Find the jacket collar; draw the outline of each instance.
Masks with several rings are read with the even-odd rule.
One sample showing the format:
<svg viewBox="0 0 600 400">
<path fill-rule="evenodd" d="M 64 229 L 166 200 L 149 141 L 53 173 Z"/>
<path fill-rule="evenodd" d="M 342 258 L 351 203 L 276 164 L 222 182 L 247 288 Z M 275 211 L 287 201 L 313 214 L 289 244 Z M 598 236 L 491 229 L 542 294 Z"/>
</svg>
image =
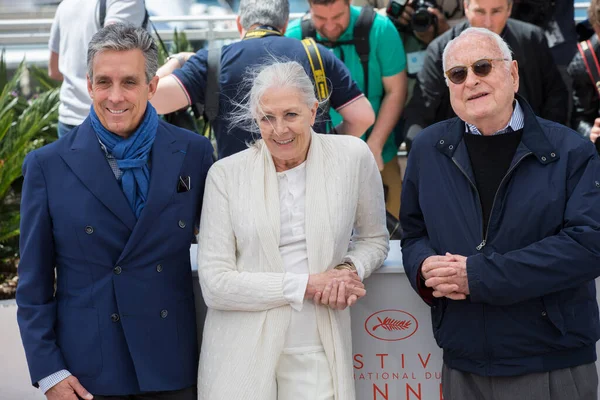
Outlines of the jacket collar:
<svg viewBox="0 0 600 400">
<path fill-rule="evenodd" d="M 523 111 L 524 115 L 524 125 L 521 143 L 518 147 L 513 161 L 527 152 L 533 153 L 539 162 L 544 165 L 555 161 L 559 159 L 559 151 L 548 140 L 535 114 L 529 105 L 521 95 L 517 94 L 515 96 Z M 465 131 L 465 122 L 457 118 L 452 118 L 446 130 L 438 140 L 435 146 L 442 153 L 452 158 L 461 154 L 466 154 L 466 147 L 463 142 L 463 135 Z M 464 147 L 464 152 L 458 149 Z"/>
<path fill-rule="evenodd" d="M 150 187 L 149 185 L 148 199 L 143 209 L 119 261 L 132 254 L 137 249 L 141 246 L 136 246 L 147 233 L 152 231 L 153 224 L 164 223 L 158 217 L 162 211 L 173 198 L 176 193 L 178 180 L 182 165 L 187 153 L 189 141 L 183 140 L 178 140 L 159 121 L 156 137 L 151 152 Z M 187 223 L 194 223 L 194 221 L 187 221 Z M 177 224 L 176 220 L 170 223 Z"/>
<path fill-rule="evenodd" d="M 172 198 L 176 191 L 179 172 L 187 151 L 188 141 L 178 141 L 160 121 L 151 153 L 151 173 L 148 200 L 137 221 L 109 165 L 88 117 L 77 129 L 68 135 L 74 135 L 71 146 L 63 151 L 61 156 L 73 172 L 95 197 L 133 232 L 119 260 L 121 260 L 135 249 L 135 246 L 157 220 L 156 218 Z"/>
<path fill-rule="evenodd" d="M 136 223 L 136 219 L 113 173 L 90 122 L 89 117 L 69 135 L 73 135 L 71 146 L 62 152 L 61 156 L 72 171 L 94 196 L 132 231 Z"/>
<path fill-rule="evenodd" d="M 332 191 L 335 187 L 329 182 L 332 178 L 322 172 L 329 171 L 336 166 L 326 164 L 333 158 L 327 155 L 320 136 L 313 131 L 311 135 L 311 141 L 306 162 L 306 194 L 305 203 L 306 207 L 305 226 L 309 273 L 323 272 L 330 265 L 324 265 L 324 260 L 332 260 L 335 246 L 331 239 L 332 213 L 328 199 L 335 195 Z M 257 228 L 257 234 L 267 262 L 263 266 L 265 272 L 281 272 L 285 270 L 279 249 L 280 239 L 280 210 L 278 182 L 274 163 L 266 145 L 261 140 L 248 159 L 247 170 L 252 172 L 252 198 L 255 224 Z"/>
</svg>

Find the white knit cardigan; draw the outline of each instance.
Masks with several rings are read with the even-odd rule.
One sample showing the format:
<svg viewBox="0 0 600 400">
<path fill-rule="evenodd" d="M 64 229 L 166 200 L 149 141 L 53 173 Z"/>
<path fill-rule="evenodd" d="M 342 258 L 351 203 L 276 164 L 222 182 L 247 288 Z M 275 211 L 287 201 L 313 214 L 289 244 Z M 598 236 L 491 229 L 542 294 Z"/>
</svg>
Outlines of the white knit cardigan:
<svg viewBox="0 0 600 400">
<path fill-rule="evenodd" d="M 274 164 L 266 145 L 259 141 L 254 147 L 219 161 L 210 168 L 206 183 L 199 238 L 198 266 L 200 283 L 205 301 L 209 308 L 205 324 L 199 367 L 198 390 L 200 400 L 274 400 L 276 391 L 275 371 L 290 321 L 291 307 L 283 294 L 284 268 L 279 249 L 280 221 L 278 182 Z M 311 274 L 320 273 L 348 260 L 364 268 L 366 277 L 383 263 L 388 253 L 388 234 L 385 222 L 385 208 L 381 178 L 373 157 L 365 143 L 357 138 L 339 135 L 318 135 L 313 132 L 306 163 L 306 205 L 305 224 L 309 270 Z M 355 400 L 352 367 L 351 325 L 349 309 L 341 311 L 318 305 L 316 315 L 319 334 L 328 359 L 333 379 L 336 400 Z"/>
</svg>

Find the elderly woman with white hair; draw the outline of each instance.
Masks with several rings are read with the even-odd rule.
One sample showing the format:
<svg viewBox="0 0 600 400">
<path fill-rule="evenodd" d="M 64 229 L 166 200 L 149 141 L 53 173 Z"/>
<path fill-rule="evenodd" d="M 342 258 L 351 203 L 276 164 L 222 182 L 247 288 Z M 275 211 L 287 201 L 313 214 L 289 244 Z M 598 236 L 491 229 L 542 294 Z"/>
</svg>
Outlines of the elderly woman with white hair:
<svg viewBox="0 0 600 400">
<path fill-rule="evenodd" d="M 246 103 L 232 119 L 235 124 L 252 123 L 262 136 L 249 149 L 221 160 L 212 167 L 207 177 L 199 238 L 198 269 L 203 296 L 209 308 L 205 324 L 198 383 L 199 398 L 214 400 L 248 399 L 265 400 L 351 400 L 355 398 L 353 375 L 349 307 L 366 294 L 362 280 L 382 264 L 388 253 L 388 235 L 385 223 L 385 209 L 381 178 L 375 161 L 365 142 L 350 136 L 317 134 L 311 129 L 319 108 L 312 82 L 298 62 L 277 62 L 262 68 L 254 78 Z"/>
</svg>

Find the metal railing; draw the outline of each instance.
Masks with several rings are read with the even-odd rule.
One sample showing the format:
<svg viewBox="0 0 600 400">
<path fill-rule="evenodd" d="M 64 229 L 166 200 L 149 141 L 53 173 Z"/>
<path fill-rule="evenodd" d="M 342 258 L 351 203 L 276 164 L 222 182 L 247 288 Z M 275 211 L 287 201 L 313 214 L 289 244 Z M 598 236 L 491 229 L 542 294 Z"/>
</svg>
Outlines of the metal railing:
<svg viewBox="0 0 600 400">
<path fill-rule="evenodd" d="M 154 23 L 177 23 L 184 24 L 184 29 L 182 29 L 190 40 L 203 40 L 236 39 L 240 36 L 235 28 L 222 29 L 215 26 L 228 22 L 232 24 L 235 20 L 235 15 L 227 15 L 211 16 L 203 15 L 201 16 L 154 16 L 149 19 Z M 44 45 L 48 43 L 52 19 L 47 17 L 39 19 L 8 19 L 0 20 L 0 47 L 20 45 Z M 173 29 L 162 29 L 158 31 L 162 39 L 167 41 L 173 39 Z M 590 2 L 575 2 L 575 10 L 586 10 L 589 6 Z M 290 14 L 290 19 L 300 18 L 302 13 Z M 575 17 L 578 22 L 586 17 Z"/>
<path fill-rule="evenodd" d="M 204 16 L 156 16 L 150 17 L 150 21 L 155 24 L 174 23 L 183 24 L 184 28 L 179 30 L 185 32 L 189 40 L 204 40 L 235 39 L 239 39 L 239 33 L 234 27 L 236 15 Z M 43 19 L 0 20 L 0 47 L 20 45 L 46 45 L 49 41 L 52 19 Z M 172 40 L 174 34 L 173 29 L 159 29 L 158 33 L 162 39 L 167 41 Z M 227 29 L 218 28 L 217 25 L 222 25 L 229 22 L 233 28 Z M 290 14 L 290 20 L 299 18 L 304 14 L 300 13 Z"/>
</svg>

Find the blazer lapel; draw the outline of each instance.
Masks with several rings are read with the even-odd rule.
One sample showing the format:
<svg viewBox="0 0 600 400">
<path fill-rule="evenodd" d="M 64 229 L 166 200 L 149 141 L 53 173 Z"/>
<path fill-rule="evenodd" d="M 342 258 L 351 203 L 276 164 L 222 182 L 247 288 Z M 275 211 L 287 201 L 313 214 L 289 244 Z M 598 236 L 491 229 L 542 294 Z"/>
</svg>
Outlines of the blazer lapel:
<svg viewBox="0 0 600 400">
<path fill-rule="evenodd" d="M 331 266 L 323 263 L 333 260 L 334 245 L 331 232 L 332 226 L 330 204 L 328 199 L 333 198 L 329 192 L 326 178 L 331 173 L 325 173 L 336 166 L 326 166 L 326 156 L 321 142 L 317 134 L 312 132 L 311 144 L 307 158 L 306 173 L 305 227 L 307 247 L 309 271 L 312 274 L 323 272 Z M 336 174 L 335 169 L 331 174 Z"/>
<path fill-rule="evenodd" d="M 272 158 L 266 146 L 261 142 L 261 148 L 254 153 L 254 157 L 249 157 L 250 162 L 247 168 L 250 171 L 254 171 L 250 189 L 252 193 L 251 197 L 253 204 L 255 224 L 260 243 L 270 268 L 268 272 L 283 272 L 284 270 L 279 248 L 280 238 L 280 212 L 279 195 L 277 177 Z"/>
<path fill-rule="evenodd" d="M 72 146 L 66 151 L 62 153 L 61 157 L 78 178 L 98 200 L 104 204 L 109 210 L 132 231 L 136 223 L 136 218 L 120 187 L 102 150 L 98 139 L 90 123 L 88 117 L 76 131 Z"/>
<path fill-rule="evenodd" d="M 150 182 L 148 198 L 130 238 L 120 258 L 121 261 L 137 244 L 140 240 L 150 229 L 153 223 L 157 221 L 157 217 L 164 207 L 168 204 L 172 197 L 176 192 L 179 173 L 186 154 L 188 141 L 178 141 L 167 131 L 161 128 L 160 123 L 152 149 L 150 172 Z"/>
</svg>

